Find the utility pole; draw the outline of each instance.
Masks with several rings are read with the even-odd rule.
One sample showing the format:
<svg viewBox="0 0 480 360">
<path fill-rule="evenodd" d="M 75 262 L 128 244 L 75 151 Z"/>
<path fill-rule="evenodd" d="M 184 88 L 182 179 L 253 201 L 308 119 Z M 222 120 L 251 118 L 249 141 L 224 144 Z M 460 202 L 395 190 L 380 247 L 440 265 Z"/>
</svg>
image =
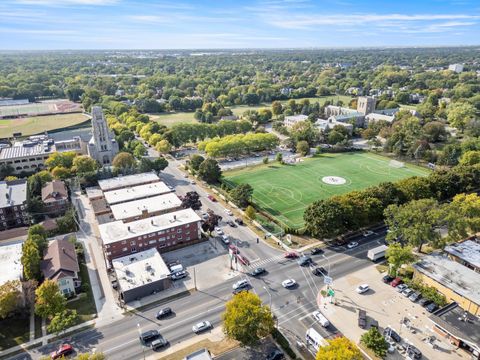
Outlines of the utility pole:
<svg viewBox="0 0 480 360">
<path fill-rule="evenodd" d="M 143 360 L 145 360 L 145 351 L 144 347 L 145 347 L 143 343 L 142 344 Z M 139 333 L 139 337 L 141 334 L 141 328 L 139 323 L 137 323 L 137 328 Z"/>
<path fill-rule="evenodd" d="M 193 271 L 194 285 L 194 289 L 197 290 L 196 277 L 196 269 L 197 268 L 193 267 Z"/>
</svg>

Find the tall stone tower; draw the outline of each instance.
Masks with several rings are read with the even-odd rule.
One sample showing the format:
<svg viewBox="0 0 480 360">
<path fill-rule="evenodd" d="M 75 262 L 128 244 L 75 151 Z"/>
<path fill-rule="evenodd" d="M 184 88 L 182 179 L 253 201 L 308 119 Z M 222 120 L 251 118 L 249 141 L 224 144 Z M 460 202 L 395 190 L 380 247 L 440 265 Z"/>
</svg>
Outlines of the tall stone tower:
<svg viewBox="0 0 480 360">
<path fill-rule="evenodd" d="M 365 115 L 374 112 L 376 106 L 376 102 L 375 98 L 371 97 L 363 96 L 358 98 L 357 103 L 357 111 Z"/>
<path fill-rule="evenodd" d="M 93 135 L 88 144 L 88 152 L 89 156 L 98 161 L 102 166 L 111 164 L 114 157 L 119 151 L 119 147 L 114 137 L 113 132 L 109 130 L 108 126 L 101 107 L 99 106 L 93 106 L 91 111 L 92 117 L 91 121 L 92 125 L 92 131 Z"/>
</svg>

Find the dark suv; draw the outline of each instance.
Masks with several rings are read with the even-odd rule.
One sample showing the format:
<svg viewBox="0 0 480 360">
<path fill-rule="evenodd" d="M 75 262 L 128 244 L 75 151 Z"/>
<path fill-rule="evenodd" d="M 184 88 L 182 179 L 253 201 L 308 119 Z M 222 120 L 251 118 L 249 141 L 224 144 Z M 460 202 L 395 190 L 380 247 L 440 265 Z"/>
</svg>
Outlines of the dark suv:
<svg viewBox="0 0 480 360">
<path fill-rule="evenodd" d="M 266 360 L 279 360 L 284 358 L 284 356 L 283 352 L 277 349 L 267 355 Z"/>
<path fill-rule="evenodd" d="M 385 327 L 383 334 L 385 338 L 389 337 L 394 340 L 394 341 L 398 343 L 401 341 L 401 337 L 400 336 L 397 332 L 392 329 L 388 327 L 386 329 Z"/>
<path fill-rule="evenodd" d="M 150 342 L 160 337 L 160 333 L 156 330 L 148 330 L 140 335 L 140 340 L 142 344 L 145 344 Z"/>
</svg>

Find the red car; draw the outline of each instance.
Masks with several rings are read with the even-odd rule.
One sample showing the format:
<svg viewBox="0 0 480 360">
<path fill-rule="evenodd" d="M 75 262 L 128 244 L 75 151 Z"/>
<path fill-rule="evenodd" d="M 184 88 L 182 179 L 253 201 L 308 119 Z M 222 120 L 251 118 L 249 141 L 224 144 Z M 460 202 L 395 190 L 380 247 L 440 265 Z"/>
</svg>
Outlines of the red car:
<svg viewBox="0 0 480 360">
<path fill-rule="evenodd" d="M 235 246 L 233 245 L 229 245 L 229 249 L 231 250 L 234 255 L 235 253 L 235 255 L 240 253 L 239 249 Z"/>
<path fill-rule="evenodd" d="M 248 266 L 249 264 L 250 266 L 250 263 L 248 259 L 244 256 L 243 256 L 240 254 L 236 254 L 237 259 L 244 265 Z"/>
<path fill-rule="evenodd" d="M 59 348 L 59 349 L 55 351 L 50 354 L 51 359 L 58 359 L 62 357 L 63 356 L 73 353 L 73 348 L 71 345 L 67 344 L 62 344 Z"/>
<path fill-rule="evenodd" d="M 298 258 L 299 256 L 300 255 L 296 252 L 286 252 L 284 255 L 285 258 L 289 258 L 293 259 L 294 258 Z"/>
<path fill-rule="evenodd" d="M 216 198 L 211 195 L 208 195 L 207 197 L 210 201 L 215 202 L 217 201 Z"/>
<path fill-rule="evenodd" d="M 392 287 L 396 287 L 402 283 L 403 283 L 403 281 L 400 277 L 396 277 L 390 284 Z"/>
</svg>

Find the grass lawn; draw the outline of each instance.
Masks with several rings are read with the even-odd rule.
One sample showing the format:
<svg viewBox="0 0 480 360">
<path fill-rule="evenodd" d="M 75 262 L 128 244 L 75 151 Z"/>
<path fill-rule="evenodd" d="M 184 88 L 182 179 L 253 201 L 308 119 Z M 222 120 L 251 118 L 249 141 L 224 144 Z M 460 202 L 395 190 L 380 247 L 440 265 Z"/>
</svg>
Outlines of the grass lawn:
<svg viewBox="0 0 480 360">
<path fill-rule="evenodd" d="M 306 207 L 315 200 L 323 199 L 355 190 L 359 190 L 386 181 L 394 181 L 413 176 L 425 176 L 430 172 L 426 169 L 408 164 L 403 168 L 395 168 L 388 165 L 391 159 L 370 153 L 360 153 L 324 154 L 293 165 L 281 165 L 277 163 L 256 166 L 224 173 L 225 182 L 233 186 L 243 183 L 248 183 L 254 188 L 253 200 L 261 209 L 269 213 L 279 221 L 292 228 L 299 228 L 304 225 L 303 214 Z M 322 179 L 329 176 L 341 177 L 337 183 L 327 184 Z"/>
<path fill-rule="evenodd" d="M 14 317 L 2 320 L 0 320 L 0 350 L 4 350 L 11 347 L 16 346 L 25 342 L 29 341 L 29 326 L 30 322 L 28 314 L 25 318 Z"/>
<path fill-rule="evenodd" d="M 87 284 L 88 292 L 80 294 L 78 299 L 67 302 L 67 308 L 76 310 L 79 316 L 79 322 L 85 322 L 91 320 L 95 317 L 96 313 L 96 308 L 90 283 L 89 277 L 88 270 L 84 262 L 81 261 L 79 265 L 80 265 L 80 273 L 82 285 Z"/>
<path fill-rule="evenodd" d="M 151 120 L 155 121 L 168 127 L 170 127 L 175 124 L 186 123 L 194 123 L 198 122 L 193 116 L 195 112 L 176 112 L 174 113 L 170 113 L 148 114 Z M 328 100 L 334 101 L 338 100 L 342 100 L 346 107 L 351 98 L 351 96 L 339 95 L 337 96 L 327 96 L 315 98 L 305 98 L 295 99 L 296 102 L 300 102 L 304 99 L 308 99 L 311 103 L 316 102 L 320 102 L 320 105 L 322 105 Z M 247 110 L 257 110 L 261 108 L 270 108 L 272 103 L 262 103 L 262 104 L 251 106 L 247 105 L 243 105 L 233 106 L 230 107 L 234 115 L 239 116 L 243 114 Z M 282 100 L 281 103 L 286 104 L 289 100 Z"/>
<path fill-rule="evenodd" d="M 41 133 L 45 131 L 50 131 L 55 129 L 67 127 L 79 124 L 88 120 L 89 117 L 81 113 L 70 113 L 67 114 L 39 116 L 17 119 L 0 120 L 0 138 L 7 137 L 11 137 L 13 133 L 20 132 L 24 136 Z"/>
</svg>

